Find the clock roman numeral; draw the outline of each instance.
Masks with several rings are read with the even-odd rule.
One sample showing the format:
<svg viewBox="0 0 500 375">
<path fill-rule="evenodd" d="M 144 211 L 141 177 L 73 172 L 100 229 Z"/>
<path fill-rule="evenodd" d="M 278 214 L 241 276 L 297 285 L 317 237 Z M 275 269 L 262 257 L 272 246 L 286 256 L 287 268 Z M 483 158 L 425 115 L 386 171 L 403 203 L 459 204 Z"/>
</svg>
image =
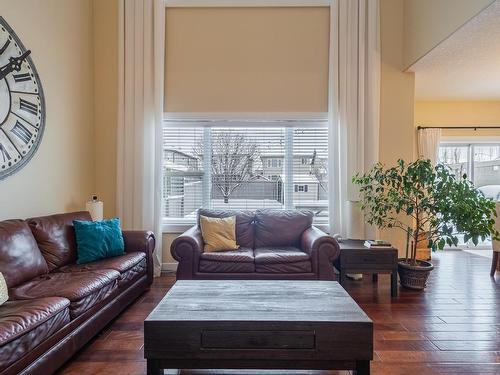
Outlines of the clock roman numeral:
<svg viewBox="0 0 500 375">
<path fill-rule="evenodd" d="M 20 110 L 33 114 L 33 115 L 37 115 L 38 111 L 38 106 L 35 104 L 21 98 L 20 97 L 20 102 L 19 107 L 20 105 Z"/>
<path fill-rule="evenodd" d="M 12 129 L 11 128 L 11 132 L 24 142 L 26 144 L 28 144 L 32 136 L 32 134 L 23 124 L 18 121 L 16 121 L 16 123 Z"/>
<path fill-rule="evenodd" d="M 3 46 L 0 49 L 0 55 L 3 54 L 10 44 L 10 39 L 7 39 Z"/>
<path fill-rule="evenodd" d="M 7 151 L 3 144 L 0 143 L 0 154 L 2 157 L 4 164 L 7 161 L 11 160 L 11 157 Z"/>
<path fill-rule="evenodd" d="M 13 77 L 16 83 L 27 81 L 31 80 L 31 77 L 29 73 L 22 73 L 18 74 L 13 74 Z"/>
</svg>

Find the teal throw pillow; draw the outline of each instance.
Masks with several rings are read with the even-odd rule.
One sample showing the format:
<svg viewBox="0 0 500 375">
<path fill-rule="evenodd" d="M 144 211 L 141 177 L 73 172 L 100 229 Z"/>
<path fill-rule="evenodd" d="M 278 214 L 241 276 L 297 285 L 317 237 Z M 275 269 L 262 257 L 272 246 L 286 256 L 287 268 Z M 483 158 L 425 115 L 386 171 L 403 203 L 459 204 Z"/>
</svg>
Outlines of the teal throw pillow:
<svg viewBox="0 0 500 375">
<path fill-rule="evenodd" d="M 75 232 L 77 247 L 77 264 L 82 264 L 124 254 L 124 243 L 119 218 L 94 222 L 90 221 L 81 221 L 77 220 L 73 221 Z"/>
</svg>

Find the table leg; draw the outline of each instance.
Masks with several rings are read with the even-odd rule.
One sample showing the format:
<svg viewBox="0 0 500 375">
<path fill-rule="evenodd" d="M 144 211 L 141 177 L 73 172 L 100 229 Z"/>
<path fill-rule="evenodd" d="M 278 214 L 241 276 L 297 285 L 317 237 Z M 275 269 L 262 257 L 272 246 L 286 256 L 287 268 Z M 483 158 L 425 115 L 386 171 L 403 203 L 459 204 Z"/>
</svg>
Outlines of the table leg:
<svg viewBox="0 0 500 375">
<path fill-rule="evenodd" d="M 356 368 L 354 372 L 355 375 L 370 375 L 370 362 L 369 360 L 366 360 L 362 361 L 356 361 Z"/>
<path fill-rule="evenodd" d="M 398 275 L 397 270 L 394 270 L 391 274 L 391 297 L 397 297 L 398 289 L 397 281 L 398 279 Z"/>
<path fill-rule="evenodd" d="M 345 283 L 346 279 L 346 274 L 345 270 L 340 269 L 339 272 L 339 282 L 342 286 Z"/>
<path fill-rule="evenodd" d="M 490 276 L 494 277 L 495 275 L 495 273 L 498 267 L 498 261 L 499 255 L 500 253 L 495 251 L 493 253 L 492 263 L 491 265 Z"/>
<path fill-rule="evenodd" d="M 161 369 L 156 361 L 151 359 L 147 359 L 147 375 L 163 375 L 164 373 L 163 369 Z"/>
<path fill-rule="evenodd" d="M 372 275 L 372 281 L 374 282 L 378 282 L 378 275 L 379 274 L 375 273 L 373 274 Z"/>
</svg>

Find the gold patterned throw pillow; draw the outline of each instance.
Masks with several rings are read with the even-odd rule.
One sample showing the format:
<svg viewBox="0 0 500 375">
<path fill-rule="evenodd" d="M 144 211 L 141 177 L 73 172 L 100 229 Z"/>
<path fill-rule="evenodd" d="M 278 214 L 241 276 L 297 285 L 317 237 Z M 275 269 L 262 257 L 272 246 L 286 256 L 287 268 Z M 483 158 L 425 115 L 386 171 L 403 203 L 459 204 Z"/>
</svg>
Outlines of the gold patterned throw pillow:
<svg viewBox="0 0 500 375">
<path fill-rule="evenodd" d="M 239 248 L 236 242 L 236 217 L 234 216 L 223 218 L 213 218 L 204 216 L 200 216 L 200 223 L 202 235 L 205 244 L 204 247 L 204 251 L 210 252 L 226 250 L 235 250 Z"/>
<path fill-rule="evenodd" d="M 0 273 L 0 306 L 8 300 L 8 292 L 7 285 L 2 273 Z"/>
</svg>

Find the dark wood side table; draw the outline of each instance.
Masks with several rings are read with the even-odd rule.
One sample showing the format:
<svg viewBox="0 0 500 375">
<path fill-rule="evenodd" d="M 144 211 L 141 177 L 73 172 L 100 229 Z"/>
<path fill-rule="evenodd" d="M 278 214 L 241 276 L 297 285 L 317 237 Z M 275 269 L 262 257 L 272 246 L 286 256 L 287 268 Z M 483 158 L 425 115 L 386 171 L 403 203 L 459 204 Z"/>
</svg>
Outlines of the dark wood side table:
<svg viewBox="0 0 500 375">
<path fill-rule="evenodd" d="M 340 285 L 345 282 L 347 273 L 372 273 L 374 282 L 378 281 L 378 273 L 387 273 L 391 274 L 391 297 L 397 297 L 397 272 L 398 250 L 392 247 L 371 249 L 364 246 L 364 240 L 343 239 L 339 244 L 341 252 L 339 257 L 334 266 L 340 271 L 339 279 Z"/>
</svg>

